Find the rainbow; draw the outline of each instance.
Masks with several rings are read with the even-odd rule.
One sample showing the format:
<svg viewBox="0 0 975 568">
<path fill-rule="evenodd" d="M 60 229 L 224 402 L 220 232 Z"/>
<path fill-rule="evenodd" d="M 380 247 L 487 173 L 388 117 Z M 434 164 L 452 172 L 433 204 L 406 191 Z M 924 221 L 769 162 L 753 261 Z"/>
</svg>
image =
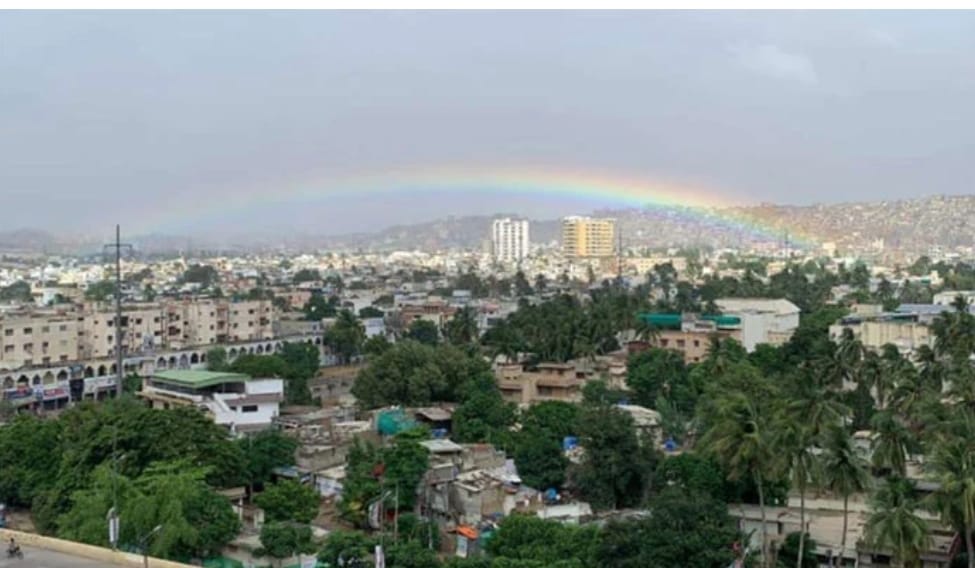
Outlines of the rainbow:
<svg viewBox="0 0 975 568">
<path fill-rule="evenodd" d="M 677 215 L 734 230 L 753 236 L 776 240 L 782 237 L 781 229 L 755 218 L 738 214 L 732 208 L 749 204 L 744 200 L 735 200 L 723 192 L 705 189 L 697 186 L 610 175 L 596 172 L 538 168 L 427 168 L 388 170 L 379 173 L 349 176 L 323 176 L 321 181 L 287 184 L 291 187 L 270 190 L 266 187 L 232 191 L 227 196 L 207 199 L 212 205 L 202 205 L 194 211 L 180 211 L 179 222 L 204 222 L 215 217 L 277 204 L 338 197 L 395 195 L 404 193 L 429 194 L 456 194 L 471 193 L 517 195 L 585 199 L 621 207 L 649 208 L 673 212 Z M 156 231 L 175 219 L 173 215 L 164 208 L 144 225 Z M 789 236 L 794 244 L 812 246 L 816 239 L 798 234 Z"/>
</svg>

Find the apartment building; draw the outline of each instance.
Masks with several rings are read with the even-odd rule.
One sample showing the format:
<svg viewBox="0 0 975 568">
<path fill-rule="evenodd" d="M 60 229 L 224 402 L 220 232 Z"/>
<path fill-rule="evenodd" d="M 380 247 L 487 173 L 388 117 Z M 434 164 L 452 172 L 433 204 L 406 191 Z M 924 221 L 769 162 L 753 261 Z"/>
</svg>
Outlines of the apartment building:
<svg viewBox="0 0 975 568">
<path fill-rule="evenodd" d="M 522 366 L 516 364 L 499 366 L 496 371 L 496 379 L 503 398 L 508 402 L 524 405 L 545 401 L 579 402 L 582 398 L 582 388 L 586 381 L 577 378 L 576 367 L 570 364 L 545 363 L 537 365 L 536 371 L 525 371 Z"/>
<path fill-rule="evenodd" d="M 196 346 L 266 340 L 274 337 L 273 325 L 274 313 L 271 301 L 252 301 L 234 302 L 223 299 L 188 299 L 184 300 L 168 300 L 158 303 L 124 303 L 121 321 L 124 353 L 133 354 L 182 349 Z M 38 311 L 8 314 L 0 316 L 0 369 L 53 365 L 70 361 L 107 358 L 115 356 L 117 333 L 114 311 L 108 305 L 88 304 L 79 310 L 50 313 Z"/>
<path fill-rule="evenodd" d="M 843 318 L 829 328 L 830 338 L 838 342 L 847 328 L 867 349 L 878 352 L 887 344 L 895 345 L 901 353 L 908 354 L 913 352 L 923 345 L 934 346 L 934 336 L 922 313 L 891 313 L 881 312 L 874 314 L 855 314 Z"/>
<path fill-rule="evenodd" d="M 714 301 L 723 314 L 739 318 L 741 322 L 741 343 L 748 352 L 752 352 L 760 344 L 781 345 L 789 341 L 799 325 L 800 309 L 790 301 L 783 299 L 755 298 L 724 298 Z"/>
<path fill-rule="evenodd" d="M 636 352 L 652 347 L 674 350 L 680 352 L 687 364 L 700 362 L 707 357 L 712 338 L 730 338 L 742 342 L 742 319 L 734 316 L 699 316 L 692 314 L 654 314 L 642 314 L 638 316 L 656 329 L 656 334 L 646 342 L 631 342 L 628 346 L 629 352 Z"/>
<path fill-rule="evenodd" d="M 615 240 L 616 232 L 616 220 L 611 218 L 597 218 L 573 216 L 562 219 L 562 247 L 564 256 L 568 258 L 601 258 L 612 257 L 616 252 Z"/>
<path fill-rule="evenodd" d="M 0 368 L 12 369 L 27 366 L 49 365 L 74 360 L 78 357 L 79 335 L 79 322 L 76 316 L 68 314 L 50 314 L 16 315 L 12 314 L 0 317 Z"/>
<path fill-rule="evenodd" d="M 153 304 L 125 305 L 122 315 L 121 326 L 123 333 L 123 345 L 125 352 L 133 353 L 165 347 L 164 326 L 159 307 Z M 105 308 L 84 312 L 79 315 L 79 339 L 77 353 L 72 359 L 94 359 L 114 356 L 116 343 L 115 313 Z"/>
<path fill-rule="evenodd" d="M 495 260 L 499 262 L 519 262 L 528 256 L 530 244 L 529 237 L 529 222 L 525 220 L 520 220 L 508 218 L 494 220 L 492 224 L 492 249 Z"/>
</svg>

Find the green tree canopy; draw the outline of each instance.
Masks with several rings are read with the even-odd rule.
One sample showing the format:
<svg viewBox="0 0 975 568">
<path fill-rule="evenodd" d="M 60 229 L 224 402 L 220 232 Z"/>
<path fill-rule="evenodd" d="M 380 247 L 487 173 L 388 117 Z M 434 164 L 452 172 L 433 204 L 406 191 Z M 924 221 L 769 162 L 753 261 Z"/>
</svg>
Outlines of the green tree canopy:
<svg viewBox="0 0 975 568">
<path fill-rule="evenodd" d="M 312 487 L 292 480 L 281 480 L 266 487 L 264 491 L 255 497 L 254 502 L 264 510 L 266 520 L 270 522 L 286 521 L 306 524 L 311 522 L 318 514 L 320 499 L 318 492 Z"/>
<path fill-rule="evenodd" d="M 408 340 L 395 343 L 380 355 L 374 357 L 370 365 L 359 373 L 351 391 L 364 408 L 375 408 L 388 405 L 424 405 L 433 402 L 456 402 L 462 400 L 472 382 L 481 379 L 494 380 L 489 365 L 483 359 L 457 347 L 442 345 L 435 347 Z"/>
</svg>

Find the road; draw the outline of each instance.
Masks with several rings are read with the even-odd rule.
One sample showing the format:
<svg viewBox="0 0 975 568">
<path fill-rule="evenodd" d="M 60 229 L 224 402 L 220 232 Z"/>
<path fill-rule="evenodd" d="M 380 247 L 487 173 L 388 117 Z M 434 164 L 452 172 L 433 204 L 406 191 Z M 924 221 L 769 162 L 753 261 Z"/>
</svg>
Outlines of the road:
<svg viewBox="0 0 975 568">
<path fill-rule="evenodd" d="M 2 543 L 0 554 L 0 568 L 93 568 L 103 566 L 103 564 L 92 560 L 36 548 L 23 547 L 24 559 L 15 559 L 7 558 L 6 543 Z"/>
</svg>

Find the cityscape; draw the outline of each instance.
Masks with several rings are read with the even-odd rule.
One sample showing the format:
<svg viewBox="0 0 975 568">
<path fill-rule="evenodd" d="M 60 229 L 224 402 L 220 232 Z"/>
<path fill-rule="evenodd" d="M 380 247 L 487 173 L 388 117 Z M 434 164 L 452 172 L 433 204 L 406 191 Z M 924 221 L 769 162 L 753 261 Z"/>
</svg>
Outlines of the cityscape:
<svg viewBox="0 0 975 568">
<path fill-rule="evenodd" d="M 173 12 L 163 14 L 27 12 L 0 21 L 0 67 L 18 87 L 0 86 L 1 115 L 21 140 L 0 142 L 0 421 L 0 567 L 423 568 L 657 568 L 975 567 L 975 195 L 969 191 L 970 87 L 958 70 L 975 60 L 969 14 L 820 13 L 682 12 L 449 13 L 445 12 Z M 468 153 L 498 166 L 469 166 Z"/>
</svg>

